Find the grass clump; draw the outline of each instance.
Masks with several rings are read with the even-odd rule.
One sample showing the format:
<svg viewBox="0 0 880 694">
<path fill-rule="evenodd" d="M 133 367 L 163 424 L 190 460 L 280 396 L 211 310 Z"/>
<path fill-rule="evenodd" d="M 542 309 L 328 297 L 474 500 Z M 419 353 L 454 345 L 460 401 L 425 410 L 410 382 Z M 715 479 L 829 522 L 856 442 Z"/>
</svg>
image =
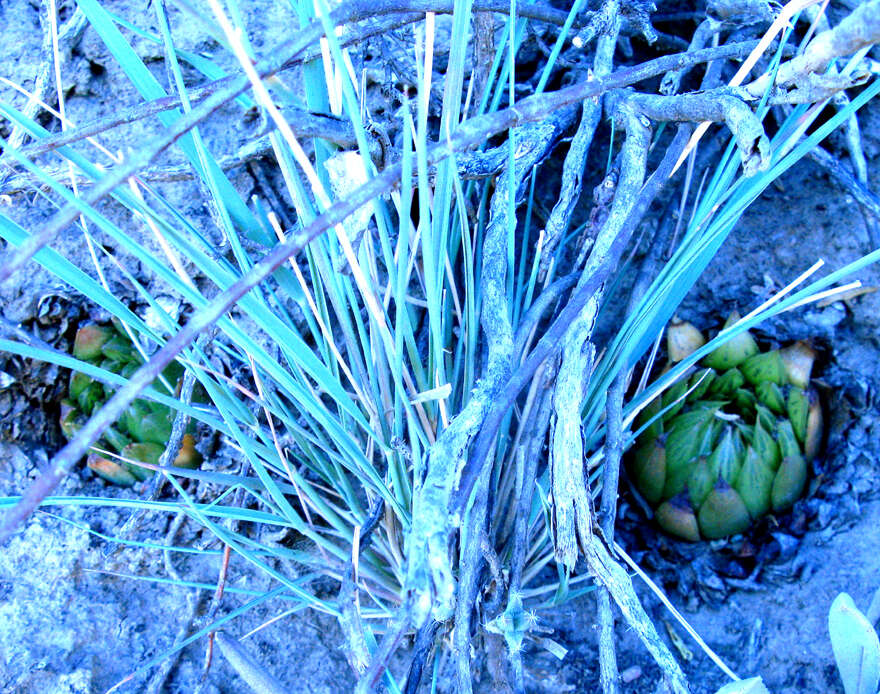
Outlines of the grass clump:
<svg viewBox="0 0 880 694">
<path fill-rule="evenodd" d="M 503 665 L 488 665 L 492 678 L 523 691 L 522 646 L 527 639 L 559 652 L 535 627 L 540 610 L 599 587 L 606 636 L 612 599 L 646 644 L 675 691 L 685 691 L 684 676 L 638 603 L 627 574 L 612 556 L 618 467 L 634 416 L 697 361 L 771 315 L 805 302 L 877 258 L 877 251 L 796 290 L 804 279 L 734 323 L 647 388 L 628 389 L 628 378 L 753 199 L 879 92 L 880 82 L 869 83 L 828 120 L 820 121 L 821 108 L 832 95 L 865 82 L 858 68 L 872 37 L 841 22 L 829 61 L 841 59 L 834 88 L 803 101 L 790 96 L 820 68 L 788 58 L 796 23 L 752 30 L 755 38 L 617 65 L 619 43 L 633 33 L 657 37 L 643 5 L 611 2 L 594 11 L 515 3 L 506 9 L 465 1 L 435 7 L 366 3 L 292 2 L 297 31 L 262 53 L 251 43 L 238 5 L 172 3 L 154 2 L 153 31 L 116 17 L 96 0 L 81 0 L 78 8 L 143 100 L 129 116 L 158 118 L 161 131 L 107 171 L 103 153 L 84 147 L 84 125 L 60 137 L 8 102 L 0 103 L 0 114 L 33 144 L 4 147 L 4 157 L 59 208 L 38 230 L 0 216 L 0 232 L 11 252 L 0 281 L 30 261 L 39 262 L 155 349 L 132 374 L 7 339 L 1 349 L 77 369 L 113 393 L 54 459 L 53 473 L 18 499 L 6 499 L 2 538 L 39 504 L 60 503 L 49 495 L 57 481 L 134 403 L 173 408 L 178 436 L 192 419 L 237 450 L 237 472 L 160 469 L 180 499 L 175 504 L 227 547 L 270 576 L 278 586 L 250 604 L 282 595 L 340 619 L 361 692 L 383 682 L 393 691 L 415 691 L 433 644 L 451 643 L 451 670 L 458 692 L 471 691 L 472 654 L 502 643 Z M 174 146 L 204 196 L 220 249 L 198 221 L 168 202 L 148 178 L 171 175 L 160 155 Z M 205 127 L 223 105 L 258 113 L 263 126 L 234 153 L 213 151 Z M 227 77 L 215 63 L 177 46 L 174 23 L 193 19 L 208 29 L 235 69 Z M 93 253 L 94 267 L 78 267 L 50 245 L 55 234 L 74 222 Z M 676 197 L 691 216 L 676 229 L 641 227 L 652 203 Z M 640 278 L 607 341 L 595 333 L 624 274 Z M 647 80 L 667 74 L 670 85 L 709 60 L 702 90 L 656 94 Z M 608 162 L 596 180 L 596 202 L 587 220 L 575 221 L 588 161 Z M 157 318 L 150 322 L 115 295 L 104 277 L 108 266 L 125 274 L 133 296 Z M 162 47 L 167 74 L 161 83 L 131 46 L 135 34 Z M 248 200 L 239 195 L 226 170 L 253 160 L 259 192 Z M 547 163 L 569 135 L 559 186 L 545 210 Z M 91 185 L 67 186 L 39 156 L 49 149 Z M 391 656 L 408 635 L 417 644 L 409 674 L 388 671 Z M 298 540 L 290 547 L 268 546 L 251 524 L 288 528 Z M 718 145 L 699 157 L 697 122 L 719 122 Z M 182 481 L 188 477 L 222 489 L 209 504 L 198 500 Z M 187 371 L 179 394 L 155 385 L 168 368 Z M 107 196 L 127 211 L 131 224 L 115 223 L 98 205 Z M 522 49 L 545 44 L 553 45 L 539 65 L 519 62 Z M 314 575 L 334 580 L 336 595 L 311 590 Z M 156 296 L 160 290 L 177 298 L 184 324 Z M 599 653 L 604 673 L 613 672 L 613 643 Z M 391 71 L 387 83 L 370 82 L 374 63 Z M 207 393 L 207 406 L 190 401 L 195 382 Z M 277 567 L 279 557 L 299 566 L 296 577 Z M 368 38 L 381 50 L 368 53 L 356 47 Z M 117 256 L 141 263 L 136 277 Z M 636 270 L 633 250 L 649 247 Z M 733 79 L 731 59 L 747 60 Z M 157 509 L 150 493 L 136 505 Z M 655 238 L 639 245 L 640 228 Z"/>
</svg>

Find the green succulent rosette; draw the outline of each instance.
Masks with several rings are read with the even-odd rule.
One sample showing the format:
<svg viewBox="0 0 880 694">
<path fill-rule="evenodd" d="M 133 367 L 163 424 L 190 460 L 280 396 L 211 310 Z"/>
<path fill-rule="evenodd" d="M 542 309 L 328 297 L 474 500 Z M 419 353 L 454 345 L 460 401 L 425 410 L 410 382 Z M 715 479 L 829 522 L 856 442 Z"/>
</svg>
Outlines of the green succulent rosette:
<svg viewBox="0 0 880 694">
<path fill-rule="evenodd" d="M 784 511 L 802 496 L 806 485 L 809 461 L 817 454 L 822 434 L 822 409 L 809 379 L 816 353 L 805 341 L 781 349 L 763 351 L 747 331 L 731 339 L 705 357 L 699 370 L 675 384 L 640 413 L 636 427 L 647 426 L 638 438 L 629 462 L 629 473 L 642 497 L 654 508 L 657 523 L 668 532 L 689 541 L 723 538 L 743 531 L 766 513 Z M 670 362 L 682 360 L 706 342 L 694 325 L 674 319 L 666 333 Z M 725 328 L 740 320 L 736 312 L 729 317 Z"/>
<path fill-rule="evenodd" d="M 109 482 L 124 486 L 130 486 L 151 476 L 153 471 L 133 463 L 157 464 L 169 440 L 175 415 L 169 406 L 144 399 L 135 399 L 113 425 L 108 428 L 87 458 L 87 465 L 94 472 Z M 128 378 L 142 365 L 143 360 L 127 335 L 112 324 L 89 323 L 80 327 L 75 337 L 73 353 L 76 358 Z M 101 383 L 80 372 L 73 372 L 70 378 L 67 397 L 61 403 L 60 427 L 66 438 L 71 439 L 87 421 L 114 393 L 114 388 Z M 201 465 L 202 455 L 196 450 L 194 438 L 191 431 L 184 435 L 179 453 L 173 462 L 176 466 L 194 469 Z M 175 388 L 183 375 L 182 367 L 175 361 L 162 372 L 163 380 Z M 102 454 L 97 449 L 116 451 L 120 459 Z M 157 380 L 152 386 L 160 391 L 166 388 Z"/>
</svg>

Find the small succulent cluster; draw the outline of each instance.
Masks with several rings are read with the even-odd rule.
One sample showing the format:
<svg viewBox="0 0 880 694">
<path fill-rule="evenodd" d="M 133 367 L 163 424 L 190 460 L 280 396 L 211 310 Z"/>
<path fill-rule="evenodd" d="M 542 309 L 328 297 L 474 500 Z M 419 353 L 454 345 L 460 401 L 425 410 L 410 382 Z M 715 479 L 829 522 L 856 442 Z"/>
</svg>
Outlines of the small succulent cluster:
<svg viewBox="0 0 880 694">
<path fill-rule="evenodd" d="M 657 522 L 665 531 L 687 540 L 720 539 L 743 531 L 764 514 L 786 510 L 803 494 L 807 478 L 807 463 L 817 454 L 822 434 L 822 412 L 816 391 L 809 386 L 815 352 L 805 341 L 787 347 L 763 352 L 746 330 L 704 357 L 701 369 L 676 383 L 639 413 L 638 426 L 649 425 L 638 438 L 630 464 L 630 473 L 639 491 L 654 509 Z M 692 324 L 674 319 L 667 331 L 669 364 L 682 360 L 706 343 L 703 335 Z M 736 312 L 729 317 L 725 328 L 740 320 Z"/>
<path fill-rule="evenodd" d="M 124 486 L 129 486 L 152 475 L 151 470 L 125 461 L 157 464 L 171 435 L 174 413 L 168 406 L 143 399 L 136 399 L 123 413 L 117 422 L 106 430 L 95 448 L 116 450 L 121 459 L 110 458 L 94 450 L 87 456 L 87 465 L 95 473 L 110 482 Z M 75 337 L 73 353 L 76 358 L 128 378 L 142 365 L 143 361 L 127 334 L 110 324 L 89 323 L 79 328 Z M 88 419 L 113 394 L 114 389 L 99 382 L 80 372 L 73 372 L 70 379 L 67 398 L 62 401 L 60 423 L 62 431 L 68 439 L 72 438 Z M 195 447 L 195 441 L 191 433 L 185 433 L 179 453 L 173 462 L 175 466 L 195 469 L 201 464 L 202 457 Z M 182 367 L 174 362 L 162 373 L 166 382 L 176 387 L 182 375 Z M 153 386 L 162 389 L 158 382 Z"/>
</svg>

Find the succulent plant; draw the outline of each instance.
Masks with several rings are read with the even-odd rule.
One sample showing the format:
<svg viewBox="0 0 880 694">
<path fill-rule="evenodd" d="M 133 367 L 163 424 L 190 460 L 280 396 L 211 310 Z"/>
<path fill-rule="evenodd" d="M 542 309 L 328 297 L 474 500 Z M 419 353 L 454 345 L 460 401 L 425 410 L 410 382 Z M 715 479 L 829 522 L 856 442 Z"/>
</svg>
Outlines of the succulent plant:
<svg viewBox="0 0 880 694">
<path fill-rule="evenodd" d="M 804 341 L 782 349 L 762 351 L 749 331 L 744 331 L 704 357 L 700 369 L 672 386 L 640 413 L 636 426 L 647 425 L 637 440 L 630 462 L 630 473 L 639 492 L 655 510 L 655 519 L 663 529 L 686 540 L 717 539 L 744 531 L 762 515 L 787 509 L 803 494 L 807 478 L 807 464 L 818 452 L 822 434 L 822 412 L 818 397 L 809 380 L 816 352 Z M 684 359 L 707 342 L 698 329 L 689 323 L 674 319 L 666 332 L 670 363 Z M 735 312 L 728 318 L 725 328 L 741 319 Z"/>
<path fill-rule="evenodd" d="M 171 435 L 174 413 L 168 406 L 144 399 L 136 399 L 123 413 L 117 422 L 106 430 L 87 458 L 88 468 L 108 481 L 125 487 L 146 479 L 153 473 L 148 469 L 125 461 L 157 464 Z M 73 353 L 76 358 L 128 378 L 139 368 L 143 361 L 128 336 L 111 324 L 90 323 L 80 327 L 75 337 Z M 70 440 L 88 419 L 113 394 L 114 389 L 99 382 L 80 372 L 73 372 L 70 378 L 67 398 L 61 402 L 60 426 L 64 435 Z M 195 447 L 195 439 L 190 431 L 184 434 L 179 453 L 173 462 L 175 466 L 193 469 L 200 465 L 202 457 Z M 175 388 L 182 377 L 182 367 L 174 361 L 163 373 L 164 380 Z M 97 449 L 114 450 L 122 459 L 102 455 Z M 153 386 L 160 390 L 164 387 L 156 382 Z"/>
</svg>

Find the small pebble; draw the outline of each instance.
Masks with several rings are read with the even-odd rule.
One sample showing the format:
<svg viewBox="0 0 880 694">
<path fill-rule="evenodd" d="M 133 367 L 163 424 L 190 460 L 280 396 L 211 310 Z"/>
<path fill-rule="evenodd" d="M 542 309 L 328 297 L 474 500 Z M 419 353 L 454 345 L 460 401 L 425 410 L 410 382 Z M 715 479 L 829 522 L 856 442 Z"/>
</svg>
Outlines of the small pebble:
<svg viewBox="0 0 880 694">
<path fill-rule="evenodd" d="M 623 683 L 626 684 L 630 683 L 641 677 L 642 673 L 642 669 L 637 665 L 633 665 L 620 673 L 620 678 Z"/>
</svg>

